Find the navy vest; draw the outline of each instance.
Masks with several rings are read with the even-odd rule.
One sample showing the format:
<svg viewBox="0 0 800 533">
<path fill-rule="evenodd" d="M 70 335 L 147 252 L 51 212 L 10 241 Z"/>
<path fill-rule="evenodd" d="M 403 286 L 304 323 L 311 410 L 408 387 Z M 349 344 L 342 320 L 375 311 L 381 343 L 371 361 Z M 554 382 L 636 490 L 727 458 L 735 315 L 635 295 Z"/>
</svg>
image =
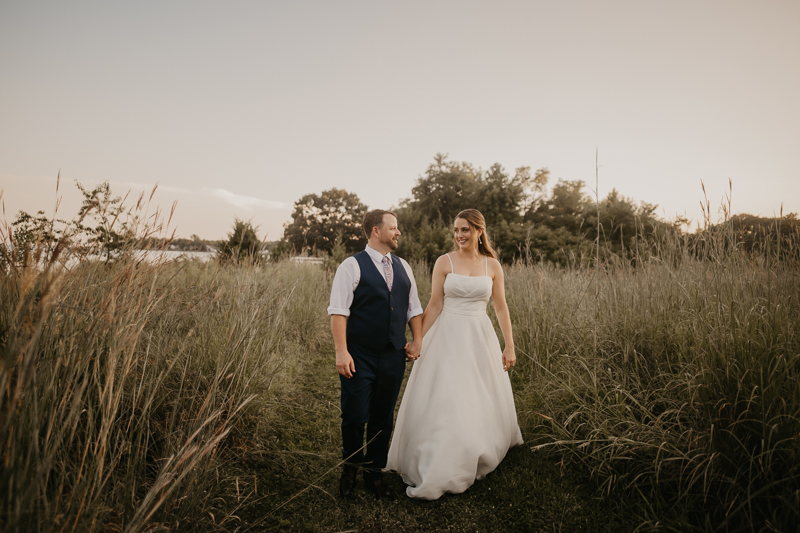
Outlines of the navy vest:
<svg viewBox="0 0 800 533">
<path fill-rule="evenodd" d="M 354 292 L 354 296 L 347 324 L 347 342 L 375 349 L 384 349 L 390 342 L 398 350 L 402 350 L 406 343 L 405 332 L 411 285 L 410 280 L 399 258 L 392 257 L 393 285 L 391 293 L 372 259 L 365 250 L 354 255 L 360 267 L 360 281 Z"/>
</svg>

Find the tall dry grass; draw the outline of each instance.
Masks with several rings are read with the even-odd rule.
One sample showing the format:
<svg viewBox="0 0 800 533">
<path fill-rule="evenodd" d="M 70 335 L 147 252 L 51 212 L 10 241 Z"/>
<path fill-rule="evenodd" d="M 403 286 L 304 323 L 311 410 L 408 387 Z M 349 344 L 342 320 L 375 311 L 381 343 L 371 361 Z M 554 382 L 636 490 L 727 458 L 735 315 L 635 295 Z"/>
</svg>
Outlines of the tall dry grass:
<svg viewBox="0 0 800 533">
<path fill-rule="evenodd" d="M 50 243 L 0 272 L 0 530 L 5 531 L 65 531 L 236 530 L 238 506 L 266 496 L 252 494 L 258 483 L 233 477 L 251 452 L 259 453 L 259 432 L 266 423 L 286 423 L 276 411 L 278 394 L 295 388 L 296 354 L 331 350 L 326 318 L 321 315 L 331 276 L 315 266 L 182 263 L 152 264 L 125 254 L 112 263 L 92 261 Z M 505 270 L 519 361 L 513 377 L 522 428 L 537 453 L 547 454 L 564 467 L 588 473 L 602 491 L 624 495 L 645 529 L 684 531 L 795 531 L 800 523 L 800 268 L 792 259 L 800 249 L 800 235 L 784 234 L 760 254 L 746 255 L 738 252 L 734 235 L 723 226 L 706 232 L 701 242 L 675 237 L 637 246 L 632 262 L 610 259 L 592 268 L 520 263 Z M 430 295 L 429 266 L 423 263 L 414 266 L 423 303 Z"/>
<path fill-rule="evenodd" d="M 293 386 L 279 374 L 290 372 L 293 338 L 301 335 L 303 315 L 291 295 L 306 281 L 298 269 L 284 266 L 225 265 L 195 262 L 155 264 L 125 256 L 114 262 L 69 261 L 70 250 L 50 250 L 45 258 L 34 254 L 0 274 L 0 509 L 1 531 L 141 531 L 157 529 L 226 529 L 235 525 L 236 514 L 221 496 L 229 486 L 225 465 L 255 445 L 254 427 L 275 408 L 268 400 L 270 388 Z M 287 320 L 287 312 L 293 313 L 295 321 Z"/>
<path fill-rule="evenodd" d="M 597 269 L 558 269 L 545 265 L 518 264 L 507 273 L 507 290 L 523 377 L 517 376 L 521 416 L 536 434 L 534 450 L 552 455 L 567 468 L 584 468 L 604 491 L 622 491 L 642 518 L 642 529 L 686 531 L 796 531 L 800 526 L 800 267 L 788 259 L 800 249 L 800 235 L 786 233 L 779 238 L 783 251 L 772 249 L 751 256 L 738 252 L 734 235 L 723 225 L 707 230 L 699 243 L 676 237 L 637 255 L 632 262 L 604 263 Z"/>
</svg>

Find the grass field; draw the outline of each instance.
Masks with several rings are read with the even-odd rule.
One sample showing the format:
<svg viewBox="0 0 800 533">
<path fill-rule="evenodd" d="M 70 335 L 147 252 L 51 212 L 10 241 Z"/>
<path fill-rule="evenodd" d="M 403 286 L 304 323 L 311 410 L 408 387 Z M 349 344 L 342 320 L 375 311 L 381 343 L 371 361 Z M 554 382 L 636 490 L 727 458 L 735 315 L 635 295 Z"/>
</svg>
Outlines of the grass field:
<svg viewBox="0 0 800 533">
<path fill-rule="evenodd" d="M 0 531 L 31 531 L 796 531 L 800 523 L 800 302 L 800 274 L 797 263 L 775 261 L 769 253 L 745 257 L 726 244 L 726 235 L 712 236 L 702 260 L 692 256 L 681 242 L 634 262 L 567 269 L 521 263 L 505 267 L 519 362 L 511 377 L 525 445 L 513 448 L 499 469 L 461 495 L 449 495 L 435 502 L 377 502 L 361 488 L 354 502 L 341 502 L 336 495 L 339 471 L 338 383 L 326 311 L 331 275 L 322 268 L 287 264 L 229 265 L 191 261 L 156 264 L 123 259 L 112 264 L 83 261 L 70 271 L 17 265 L 0 277 L 0 338 L 3 342 L 0 382 Z M 430 291 L 427 265 L 415 266 L 423 302 Z M 797 236 L 788 235 L 787 246 L 797 246 Z M 400 493 L 401 480 L 389 480 Z"/>
</svg>

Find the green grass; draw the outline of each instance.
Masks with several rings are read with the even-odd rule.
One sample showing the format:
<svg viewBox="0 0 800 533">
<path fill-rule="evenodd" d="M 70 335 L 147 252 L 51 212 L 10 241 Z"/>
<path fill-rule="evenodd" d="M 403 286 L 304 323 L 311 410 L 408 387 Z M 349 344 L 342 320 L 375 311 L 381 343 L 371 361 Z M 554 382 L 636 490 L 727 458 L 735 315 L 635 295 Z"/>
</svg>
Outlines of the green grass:
<svg viewBox="0 0 800 533">
<path fill-rule="evenodd" d="M 354 501 L 342 501 L 338 496 L 338 482 L 340 474 L 339 389 L 337 374 L 331 357 L 332 345 L 327 344 L 320 353 L 303 353 L 302 375 L 294 392 L 281 400 L 282 424 L 273 426 L 271 432 L 264 436 L 263 449 L 254 452 L 245 470 L 257 485 L 261 501 L 248 506 L 240 515 L 243 530 L 264 531 L 459 531 L 619 531 L 633 528 L 633 521 L 625 522 L 615 510 L 619 508 L 619 502 L 594 497 L 592 489 L 526 444 L 513 448 L 497 470 L 460 495 L 447 495 L 434 502 L 411 500 L 404 495 L 404 485 L 399 476 L 391 475 L 385 479 L 399 496 L 395 502 L 376 501 L 359 480 L 359 487 Z"/>
</svg>

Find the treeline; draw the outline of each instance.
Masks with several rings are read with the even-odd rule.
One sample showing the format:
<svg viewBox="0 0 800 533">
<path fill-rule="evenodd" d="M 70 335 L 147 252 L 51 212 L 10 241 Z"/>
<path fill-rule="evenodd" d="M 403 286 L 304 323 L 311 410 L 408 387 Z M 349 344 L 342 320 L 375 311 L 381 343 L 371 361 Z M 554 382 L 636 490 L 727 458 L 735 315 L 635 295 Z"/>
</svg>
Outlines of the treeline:
<svg viewBox="0 0 800 533">
<path fill-rule="evenodd" d="M 546 167 L 531 173 L 530 167 L 520 167 L 510 174 L 498 163 L 484 171 L 467 162 L 450 161 L 445 154 L 438 154 L 411 190 L 411 196 L 394 208 L 402 234 L 397 254 L 409 260 L 433 261 L 440 255 L 452 249 L 451 226 L 456 213 L 465 208 L 476 208 L 484 214 L 492 237 L 503 261 L 510 262 L 518 259 L 567 265 L 590 264 L 599 254 L 603 260 L 634 260 L 644 252 L 657 253 L 667 239 L 681 239 L 692 254 L 703 255 L 709 235 L 727 233 L 728 241 L 750 251 L 767 247 L 779 249 L 781 229 L 785 237 L 800 237 L 800 224 L 795 213 L 780 218 L 764 218 L 746 214 L 736 215 L 719 224 L 707 224 L 704 230 L 694 234 L 685 233 L 681 227 L 687 220 L 664 221 L 655 214 L 657 205 L 644 202 L 636 203 L 614 189 L 598 202 L 583 181 L 559 180 L 548 189 L 552 177 Z M 334 188 L 318 194 L 307 194 L 295 203 L 291 222 L 286 224 L 284 238 L 273 247 L 273 256 L 300 253 L 340 257 L 363 248 L 366 241 L 360 229 L 361 218 L 368 209 L 354 193 Z"/>
<path fill-rule="evenodd" d="M 512 261 L 519 258 L 563 264 L 588 262 L 593 254 L 593 245 L 600 229 L 600 241 L 605 253 L 621 255 L 634 246 L 637 236 L 655 236 L 672 228 L 653 214 L 657 206 L 644 203 L 637 205 L 613 190 L 600 203 L 598 229 L 598 205 L 588 194 L 584 182 L 558 180 L 548 192 L 547 187 L 551 179 L 549 170 L 543 167 L 531 174 L 529 167 L 517 168 L 512 176 L 497 162 L 485 171 L 465 162 L 450 162 L 439 153 L 412 190 L 412 196 L 405 200 L 397 211 L 400 227 L 407 232 L 398 253 L 412 259 L 432 260 L 453 247 L 451 229 L 454 218 L 460 210 L 473 207 L 484 213 L 490 234 L 503 261 Z"/>
<path fill-rule="evenodd" d="M 267 244 L 259 239 L 257 235 L 257 227 L 253 226 L 251 222 L 242 220 L 236 217 L 232 228 L 225 239 L 219 240 L 204 240 L 194 233 L 189 239 L 179 238 L 151 238 L 141 240 L 137 247 L 144 249 L 172 250 L 186 252 L 213 252 L 219 260 L 224 262 L 231 261 L 237 262 L 241 261 L 262 262 L 269 254 Z"/>
<path fill-rule="evenodd" d="M 408 260 L 434 262 L 437 257 L 453 249 L 452 223 L 458 211 L 474 207 L 484 213 L 490 234 L 504 263 L 519 260 L 577 266 L 593 264 L 594 260 L 636 262 L 638 258 L 680 248 L 694 257 L 706 258 L 723 245 L 780 258 L 800 259 L 800 233 L 800 221 L 795 213 L 769 218 L 745 214 L 730 215 L 730 206 L 724 206 L 724 222 L 711 224 L 710 207 L 706 202 L 704 228 L 694 233 L 684 232 L 685 218 L 667 222 L 656 215 L 657 204 L 635 202 L 614 189 L 598 201 L 583 181 L 558 180 L 550 187 L 550 171 L 543 167 L 532 173 L 529 167 L 520 167 L 510 174 L 498 162 L 485 171 L 467 162 L 450 161 L 445 154 L 438 154 L 415 184 L 410 196 L 391 209 L 396 212 L 402 236 L 396 253 Z M 84 197 L 77 219 L 69 222 L 46 217 L 42 211 L 33 216 L 21 211 L 14 222 L 5 228 L 6 242 L 0 244 L 0 267 L 10 262 L 20 262 L 37 244 L 40 250 L 53 249 L 59 243 L 83 249 L 83 253 L 99 254 L 108 261 L 126 251 L 137 248 L 216 252 L 221 260 L 249 260 L 279 259 L 301 254 L 328 258 L 333 265 L 366 245 L 360 222 L 368 209 L 355 193 L 336 188 L 306 195 L 295 202 L 291 221 L 286 223 L 283 239 L 267 244 L 257 237 L 257 228 L 237 218 L 226 238 L 218 241 L 206 240 L 194 235 L 186 239 L 140 231 L 141 218 L 118 197 L 113 196 L 107 181 L 91 191 L 76 183 Z M 681 246 L 666 245 L 677 240 Z"/>
<path fill-rule="evenodd" d="M 728 247 L 732 246 L 751 255 L 786 260 L 800 261 L 800 220 L 795 212 L 777 217 L 760 217 L 745 213 L 734 215 L 721 223 L 712 225 L 700 232 L 685 235 L 686 246 L 693 256 L 704 259 L 714 258 L 721 246 Z"/>
<path fill-rule="evenodd" d="M 268 255 L 267 245 L 259 239 L 251 223 L 237 218 L 226 238 L 221 240 L 206 240 L 193 233 L 189 239 L 163 235 L 165 226 L 161 211 L 157 207 L 155 215 L 143 217 L 143 194 L 135 206 L 126 206 L 123 198 L 113 196 L 109 182 L 104 182 L 90 191 L 76 181 L 75 185 L 84 197 L 76 219 L 66 220 L 48 217 L 42 210 L 33 215 L 21 210 L 12 223 L 0 225 L 0 272 L 10 267 L 38 262 L 44 257 L 58 255 L 68 248 L 76 256 L 91 256 L 111 263 L 136 250 L 164 250 L 214 252 L 221 261 L 263 261 Z"/>
<path fill-rule="evenodd" d="M 187 252 L 217 252 L 225 241 L 204 239 L 194 233 L 188 238 L 177 237 L 172 239 L 166 238 L 148 238 L 141 241 L 140 247 L 144 249 L 166 249 Z"/>
</svg>

